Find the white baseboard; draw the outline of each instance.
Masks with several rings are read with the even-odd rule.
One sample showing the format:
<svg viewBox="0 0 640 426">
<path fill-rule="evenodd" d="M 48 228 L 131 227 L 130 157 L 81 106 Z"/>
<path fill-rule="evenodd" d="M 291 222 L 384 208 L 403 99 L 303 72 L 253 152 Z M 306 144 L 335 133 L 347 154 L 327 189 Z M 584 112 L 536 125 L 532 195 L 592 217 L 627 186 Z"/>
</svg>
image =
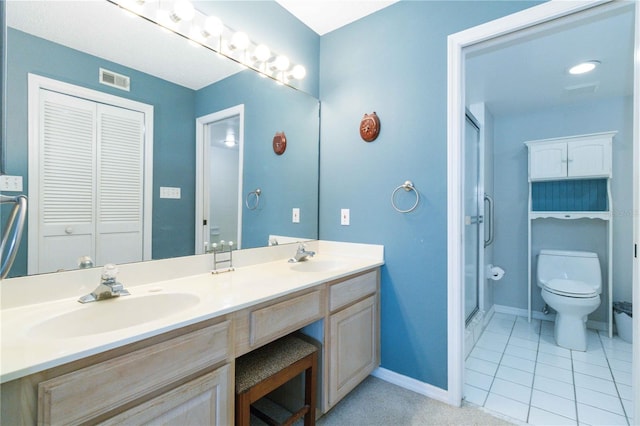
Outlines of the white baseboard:
<svg viewBox="0 0 640 426">
<path fill-rule="evenodd" d="M 515 315 L 523 317 L 528 317 L 528 313 L 526 309 L 515 308 L 503 305 L 493 305 L 492 309 L 494 309 L 496 313 L 502 313 Z M 587 328 L 602 331 L 608 331 L 608 327 L 606 322 L 589 320 L 587 322 Z M 539 311 L 532 311 L 532 318 L 535 319 L 550 321 L 555 321 L 555 314 L 548 314 L 546 315 Z"/>
<path fill-rule="evenodd" d="M 411 378 L 381 367 L 377 367 L 371 374 L 373 376 L 406 389 L 410 390 L 430 398 L 449 404 L 452 404 L 449 400 L 449 393 L 442 389 L 424 382 Z"/>
</svg>

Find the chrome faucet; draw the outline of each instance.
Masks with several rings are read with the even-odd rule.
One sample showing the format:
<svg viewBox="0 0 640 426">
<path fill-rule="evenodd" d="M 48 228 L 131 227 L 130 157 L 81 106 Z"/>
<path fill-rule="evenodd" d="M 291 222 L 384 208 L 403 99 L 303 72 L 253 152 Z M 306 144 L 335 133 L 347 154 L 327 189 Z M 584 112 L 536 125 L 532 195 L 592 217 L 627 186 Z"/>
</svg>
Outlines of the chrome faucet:
<svg viewBox="0 0 640 426">
<path fill-rule="evenodd" d="M 308 257 L 312 257 L 316 254 L 315 253 L 314 251 L 307 251 L 305 245 L 303 244 L 299 244 L 296 252 L 295 256 L 289 259 L 288 262 L 293 263 L 302 262 L 308 260 Z"/>
<path fill-rule="evenodd" d="M 86 303 L 108 299 L 116 297 L 130 295 L 129 291 L 124 288 L 123 284 L 116 281 L 116 277 L 118 270 L 115 264 L 106 264 L 103 268 L 100 284 L 90 293 L 79 298 L 77 302 Z"/>
</svg>

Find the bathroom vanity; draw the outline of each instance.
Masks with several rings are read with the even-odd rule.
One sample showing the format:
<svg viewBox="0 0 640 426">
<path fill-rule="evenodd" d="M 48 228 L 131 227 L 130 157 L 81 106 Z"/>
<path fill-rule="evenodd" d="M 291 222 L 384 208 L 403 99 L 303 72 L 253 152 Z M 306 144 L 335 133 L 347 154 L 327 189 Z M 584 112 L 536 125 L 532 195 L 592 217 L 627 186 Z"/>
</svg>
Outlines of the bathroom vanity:
<svg viewBox="0 0 640 426">
<path fill-rule="evenodd" d="M 2 424 L 78 424 L 83 423 L 120 424 L 139 424 L 160 420 L 175 424 L 233 424 L 234 358 L 307 326 L 320 331 L 314 337 L 322 344 L 319 413 L 326 412 L 367 376 L 379 363 L 379 267 L 384 263 L 382 246 L 325 242 L 308 243 L 318 254 L 307 262 L 288 264 L 287 259 L 295 249 L 293 245 L 242 251 L 234 255 L 237 270 L 222 274 L 212 274 L 208 271 L 211 255 L 191 256 L 184 258 L 121 266 L 120 280 L 132 293 L 128 296 L 82 305 L 76 301 L 85 289 L 95 285 L 87 271 L 99 276 L 99 270 L 73 272 L 7 280 L 2 283 Z M 60 297 L 26 303 L 31 286 L 48 282 L 51 286 L 62 285 Z M 187 276 L 175 276 L 178 269 L 198 272 Z M 169 279 L 159 280 L 161 275 L 169 275 Z"/>
</svg>

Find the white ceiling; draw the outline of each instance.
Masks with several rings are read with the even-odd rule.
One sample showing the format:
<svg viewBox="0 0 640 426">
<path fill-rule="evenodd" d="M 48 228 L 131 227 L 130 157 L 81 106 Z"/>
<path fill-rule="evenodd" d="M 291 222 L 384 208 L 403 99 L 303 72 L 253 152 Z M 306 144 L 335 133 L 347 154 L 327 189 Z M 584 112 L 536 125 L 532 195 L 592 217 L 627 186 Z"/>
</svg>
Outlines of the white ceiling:
<svg viewBox="0 0 640 426">
<path fill-rule="evenodd" d="M 634 6 L 628 2 L 626 7 L 617 7 L 610 12 L 583 16 L 578 20 L 574 18 L 556 21 L 543 31 L 539 27 L 534 34 L 525 33 L 520 38 L 489 47 L 467 56 L 466 69 L 466 93 L 467 105 L 484 101 L 494 115 L 511 114 L 558 105 L 617 96 L 631 95 L 633 90 Z M 579 76 L 571 75 L 566 71 L 573 65 L 586 60 L 599 60 L 602 64 L 593 72 Z"/>
<path fill-rule="evenodd" d="M 386 7 L 398 1 L 399 0 L 286 0 L 275 0 L 278 3 L 319 35 L 323 35 L 355 21 Z"/>
</svg>

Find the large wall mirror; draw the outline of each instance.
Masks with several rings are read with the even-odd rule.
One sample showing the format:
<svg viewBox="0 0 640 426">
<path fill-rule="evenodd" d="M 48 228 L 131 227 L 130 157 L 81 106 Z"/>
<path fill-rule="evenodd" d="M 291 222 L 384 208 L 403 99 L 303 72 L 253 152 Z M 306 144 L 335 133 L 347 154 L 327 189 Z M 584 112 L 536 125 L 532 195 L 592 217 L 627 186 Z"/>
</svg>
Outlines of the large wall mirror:
<svg viewBox="0 0 640 426">
<path fill-rule="evenodd" d="M 144 192 L 137 207 L 144 220 L 137 225 L 141 236 L 135 244 L 147 244 L 135 260 L 158 259 L 202 253 L 201 242 L 213 233 L 196 222 L 205 197 L 197 185 L 197 172 L 206 168 L 196 142 L 199 118 L 234 108 L 242 109 L 242 119 L 224 126 L 211 126 L 206 143 L 216 144 L 229 126 L 241 123 L 244 128 L 232 130 L 243 147 L 234 154 L 239 166 L 227 173 L 215 160 L 208 163 L 220 174 L 210 173 L 209 200 L 233 197 L 233 218 L 222 217 L 215 225 L 225 227 L 227 222 L 236 222 L 240 248 L 267 246 L 273 235 L 303 239 L 316 239 L 318 235 L 319 103 L 313 96 L 274 81 L 139 17 L 129 16 L 109 1 L 80 2 L 6 1 L 7 51 L 6 94 L 6 136 L 3 155 L 7 175 L 23 176 L 23 192 L 29 196 L 31 217 L 10 277 L 77 268 L 79 256 L 94 256 L 95 264 L 128 261 L 114 258 L 127 243 L 101 235 L 100 211 L 121 208 L 138 189 Z M 59 182 L 68 181 L 47 195 L 42 192 L 52 184 L 46 174 L 50 163 L 33 160 L 33 134 L 42 135 L 52 130 L 58 132 L 59 145 L 65 149 L 73 145 L 72 138 L 53 124 L 49 125 L 44 108 L 36 121 L 29 114 L 46 103 L 33 94 L 43 87 L 56 95 L 72 86 L 70 97 L 85 99 L 73 91 L 77 89 L 97 94 L 88 109 L 96 108 L 100 118 L 103 105 L 116 98 L 152 107 L 153 129 L 144 129 L 146 115 L 139 125 L 146 135 L 152 134 L 152 150 L 140 153 L 139 189 L 134 183 L 135 178 L 121 178 L 130 168 L 118 155 L 129 157 L 134 154 L 119 151 L 110 157 L 101 152 L 101 118 L 96 119 L 97 136 L 88 136 L 87 140 L 98 140 L 90 148 L 64 152 L 66 169 L 58 173 Z M 74 207 L 74 200 L 81 198 L 80 189 L 97 203 L 81 248 L 74 247 L 68 235 L 78 235 L 77 226 L 65 223 L 79 209 Z M 61 244 L 44 245 L 35 236 L 38 227 L 47 220 L 36 206 L 45 204 L 46 199 L 60 207 L 56 224 Z M 88 157 L 98 174 L 95 184 L 89 184 L 89 178 L 74 173 L 81 169 L 81 157 Z M 33 266 L 29 258 L 36 245 L 40 247 L 39 258 L 64 258 L 42 268 Z M 286 132 L 287 149 L 281 156 L 274 152 L 272 142 L 276 132 Z M 100 82 L 101 77 L 109 81 L 110 75 L 116 83 L 128 77 L 127 90 Z M 70 108 L 54 110 L 63 117 L 77 110 Z M 292 209 L 299 209 L 299 222 L 292 221 Z M 259 205 L 250 192 L 261 189 Z M 111 196 L 100 198 L 108 186 L 112 190 Z M 150 178 L 152 182 L 150 191 L 143 188 Z M 113 180 L 101 179 L 109 170 Z M 125 103 L 121 110 L 137 109 Z M 9 211 L 2 209 L 2 224 Z M 121 130 L 119 126 L 114 138 L 119 140 Z M 33 86 L 34 78 L 42 84 Z"/>
</svg>

